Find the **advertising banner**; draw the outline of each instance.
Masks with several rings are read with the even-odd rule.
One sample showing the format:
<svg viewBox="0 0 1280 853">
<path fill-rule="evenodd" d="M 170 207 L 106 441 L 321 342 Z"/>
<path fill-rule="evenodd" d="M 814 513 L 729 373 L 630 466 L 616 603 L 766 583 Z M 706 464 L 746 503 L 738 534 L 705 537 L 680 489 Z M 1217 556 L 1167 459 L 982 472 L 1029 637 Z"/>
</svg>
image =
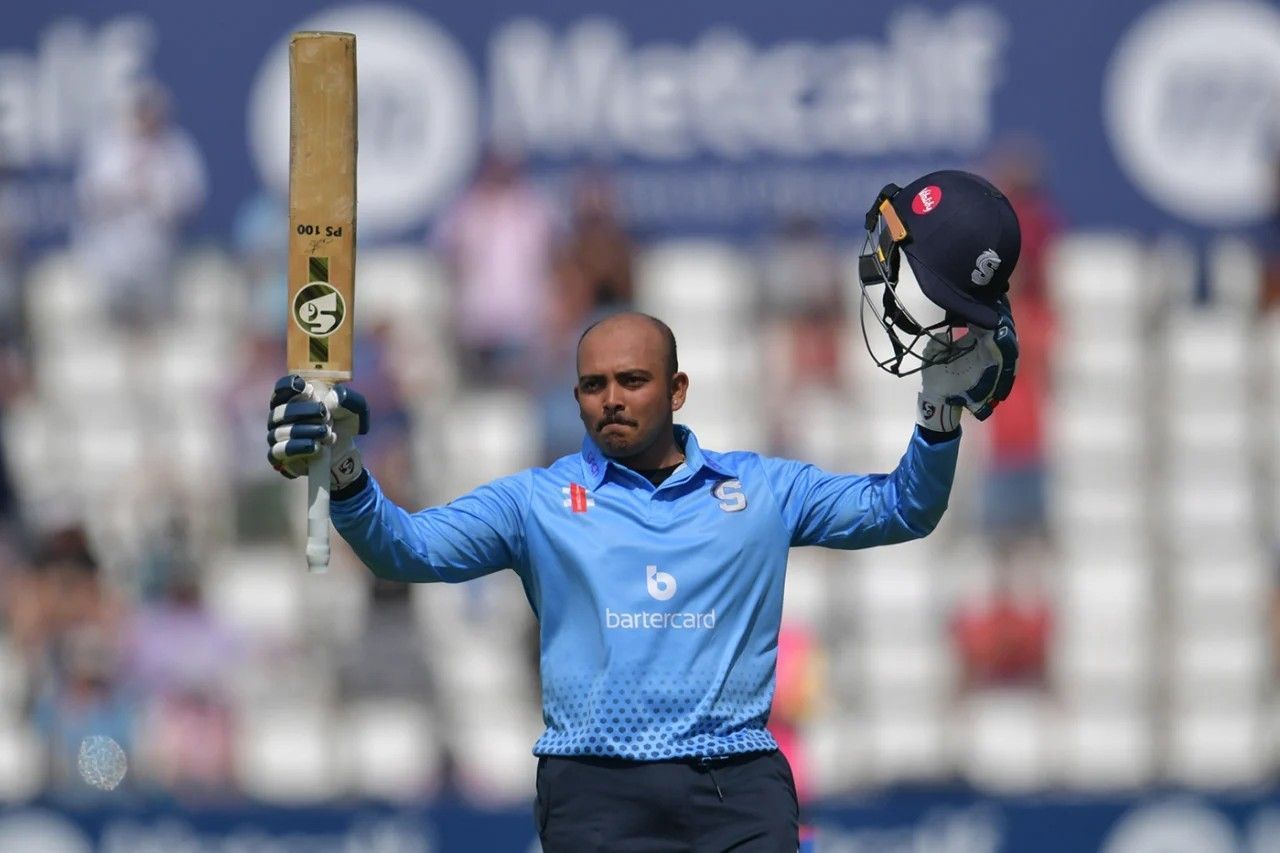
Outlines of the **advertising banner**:
<svg viewBox="0 0 1280 853">
<path fill-rule="evenodd" d="M 547 3 L 347 3 L 326 7 L 295 0 L 267 4 L 233 0 L 209 8 L 154 0 L 121 3 L 67 0 L 56 17 L 38 3 L 11 8 L 0 41 L 0 198 L 37 240 L 63 235 L 74 216 L 73 177 L 78 156 L 94 135 L 118 120 L 129 93 L 144 79 L 158 79 L 171 93 L 176 121 L 191 134 L 207 163 L 212 191 L 195 229 L 225 238 L 240 210 L 261 191 L 282 195 L 287 181 L 287 38 L 297 29 L 349 30 L 357 34 L 360 90 L 360 212 L 362 239 L 416 239 L 473 174 L 488 140 L 521 153 L 535 177 L 554 191 L 566 190 L 586 163 L 601 167 L 615 178 L 629 222 L 643 234 L 696 233 L 749 237 L 798 212 L 855 231 L 870 197 L 888 180 L 903 182 L 940 166 L 984 168 L 993 152 L 1017 138 L 1040 146 L 1050 187 L 1073 225 L 1145 232 L 1250 229 L 1265 221 L 1273 206 L 1280 117 L 1280 8 L 1265 0 L 1174 0 L 1152 3 L 1027 3 L 1005 0 L 920 4 L 661 2 L 604 6 L 575 0 Z"/>
</svg>

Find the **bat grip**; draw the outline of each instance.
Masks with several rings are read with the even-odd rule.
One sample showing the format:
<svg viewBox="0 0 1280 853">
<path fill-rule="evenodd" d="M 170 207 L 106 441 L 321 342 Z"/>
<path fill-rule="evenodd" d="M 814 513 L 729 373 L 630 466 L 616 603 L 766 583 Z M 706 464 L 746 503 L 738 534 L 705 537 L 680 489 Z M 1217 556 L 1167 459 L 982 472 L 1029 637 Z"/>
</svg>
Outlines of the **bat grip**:
<svg viewBox="0 0 1280 853">
<path fill-rule="evenodd" d="M 330 556 L 330 483 L 331 449 L 326 444 L 308 464 L 308 510 L 306 556 L 309 573 L 324 573 L 328 571 Z M 329 386 L 325 383 L 312 381 L 316 398 L 322 400 L 328 394 Z"/>
</svg>

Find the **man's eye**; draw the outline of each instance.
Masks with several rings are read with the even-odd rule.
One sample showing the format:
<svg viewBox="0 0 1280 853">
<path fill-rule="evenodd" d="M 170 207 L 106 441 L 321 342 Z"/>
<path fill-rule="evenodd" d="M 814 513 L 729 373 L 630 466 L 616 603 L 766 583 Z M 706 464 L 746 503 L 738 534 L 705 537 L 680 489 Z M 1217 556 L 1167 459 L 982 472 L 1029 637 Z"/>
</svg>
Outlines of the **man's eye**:
<svg viewBox="0 0 1280 853">
<path fill-rule="evenodd" d="M 646 381 L 644 377 L 636 376 L 623 378 L 623 384 L 632 387 L 637 387 L 641 385 Z"/>
</svg>

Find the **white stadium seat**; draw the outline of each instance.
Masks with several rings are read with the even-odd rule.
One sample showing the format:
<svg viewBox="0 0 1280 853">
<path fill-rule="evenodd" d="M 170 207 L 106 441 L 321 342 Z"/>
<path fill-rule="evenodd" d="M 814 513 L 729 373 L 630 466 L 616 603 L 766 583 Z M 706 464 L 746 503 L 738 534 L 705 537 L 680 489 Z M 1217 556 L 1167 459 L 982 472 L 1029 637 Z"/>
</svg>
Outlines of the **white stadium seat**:
<svg viewBox="0 0 1280 853">
<path fill-rule="evenodd" d="M 1192 711 L 1211 710 L 1232 703 L 1244 706 L 1258 700 L 1265 692 L 1271 672 L 1271 659 L 1262 622 L 1254 619 L 1254 624 L 1242 624 L 1233 631 L 1210 634 L 1202 633 L 1175 637 L 1171 645 L 1171 691 L 1174 701 L 1181 707 Z"/>
<path fill-rule="evenodd" d="M 928 538 L 879 549 L 865 556 L 857 567 L 851 567 L 848 576 L 841 581 L 857 592 L 859 600 L 854 613 L 858 624 L 866 635 L 889 639 L 909 639 L 932 636 L 939 616 L 940 603 L 936 597 L 936 579 L 932 569 L 935 549 Z"/>
<path fill-rule="evenodd" d="M 963 735 L 959 756 L 962 772 L 971 782 L 987 790 L 1009 792 L 1043 789 L 1055 778 L 1058 745 L 1051 736 L 1054 720 L 1049 702 L 1036 691 L 999 691 L 993 690 L 974 695 L 965 701 L 959 712 Z"/>
<path fill-rule="evenodd" d="M 1078 314 L 1086 317 L 1094 328 L 1112 330 L 1122 336 L 1135 330 L 1135 318 L 1141 316 L 1145 306 L 1145 259 L 1140 242 L 1118 235 L 1077 233 L 1064 236 L 1057 241 L 1048 259 L 1048 272 L 1054 300 L 1059 310 L 1066 316 Z"/>
<path fill-rule="evenodd" d="M 1156 755 L 1155 730 L 1144 704 L 1114 708 L 1097 708 L 1086 705 L 1070 707 L 1061 714 L 1056 731 L 1051 735 L 1060 745 L 1059 757 L 1061 782 L 1071 787 L 1088 790 L 1109 790 L 1133 788 L 1147 784 L 1154 776 Z"/>
<path fill-rule="evenodd" d="M 1221 702 L 1187 708 L 1174 708 L 1166 769 L 1172 781 L 1203 788 L 1242 787 L 1261 781 L 1269 773 L 1272 760 L 1263 718 L 1256 704 L 1234 705 Z"/>
<path fill-rule="evenodd" d="M 869 775 L 875 783 L 934 780 L 948 775 L 950 763 L 943 709 L 922 707 L 911 703 L 905 703 L 872 708 L 861 724 L 866 730 L 866 759 Z"/>
<path fill-rule="evenodd" d="M 457 397 L 448 409 L 443 424 L 443 458 L 436 456 L 420 460 L 426 479 L 437 482 L 444 494 L 439 495 L 439 501 L 447 501 L 491 480 L 508 475 L 536 463 L 540 438 L 532 400 L 515 391 L 473 392 Z"/>
<path fill-rule="evenodd" d="M 863 718 L 855 714 L 843 712 L 823 715 L 807 724 L 803 731 L 805 750 L 814 795 L 819 798 L 846 794 L 865 783 L 869 770 L 866 757 L 868 734 Z"/>
<path fill-rule="evenodd" d="M 298 805 L 326 801 L 342 793 L 343 785 L 337 745 L 340 732 L 328 708 L 318 704 L 290 703 L 273 707 L 254 709 L 243 714 L 238 722 L 234 761 L 236 777 L 243 790 L 252 797 L 279 804 Z"/>
<path fill-rule="evenodd" d="M 811 629 L 824 630 L 831 611 L 831 588 L 830 575 L 834 569 L 828 550 L 816 548 L 797 548 L 789 551 L 786 575 L 783 608 L 783 622 L 803 625 Z"/>
<path fill-rule="evenodd" d="M 351 792 L 359 796 L 408 803 L 419 802 L 436 791 L 440 782 L 441 758 L 437 734 L 430 716 L 418 703 L 398 700 L 366 700 L 355 703 L 346 709 L 340 722 L 340 743 L 345 753 L 346 770 Z"/>
<path fill-rule="evenodd" d="M 931 706 L 945 704 L 954 694 L 957 678 L 956 663 L 945 637 L 938 635 L 910 643 L 902 641 L 865 641 L 859 644 L 859 660 L 861 672 L 861 691 L 868 701 L 882 705 L 894 703 Z"/>
<path fill-rule="evenodd" d="M 302 593 L 300 588 L 306 577 L 296 550 L 275 548 L 240 548 L 215 556 L 204 576 L 204 600 L 212 613 L 230 627 L 248 637 L 274 644 L 292 644 L 300 638 L 303 627 Z"/>
<path fill-rule="evenodd" d="M 535 714 L 490 703 L 486 706 L 477 707 L 453 729 L 451 742 L 456 749 L 458 780 L 465 794 L 474 801 L 492 806 L 509 806 L 527 803 L 536 771 L 536 760 L 530 748 L 541 733 L 541 725 Z"/>
<path fill-rule="evenodd" d="M 724 243 L 711 241 L 681 240 L 662 243 L 641 252 L 636 264 L 636 301 L 639 309 L 667 320 L 681 340 L 682 318 L 688 315 L 721 319 L 720 330 L 723 337 L 741 335 L 741 321 L 746 319 L 754 304 L 756 289 L 756 271 L 748 256 Z"/>
<path fill-rule="evenodd" d="M 43 789 L 47 775 L 46 745 L 34 727 L 17 720 L 0 720 L 0 803 L 22 802 L 36 797 Z"/>
</svg>

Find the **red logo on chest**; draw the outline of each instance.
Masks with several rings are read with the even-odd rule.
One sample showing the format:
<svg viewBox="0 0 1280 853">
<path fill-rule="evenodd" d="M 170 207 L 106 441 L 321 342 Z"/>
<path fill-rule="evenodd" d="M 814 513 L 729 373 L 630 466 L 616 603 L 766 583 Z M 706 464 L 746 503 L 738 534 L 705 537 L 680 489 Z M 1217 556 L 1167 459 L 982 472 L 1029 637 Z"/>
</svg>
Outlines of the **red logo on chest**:
<svg viewBox="0 0 1280 853">
<path fill-rule="evenodd" d="M 595 505 L 594 500 L 590 497 L 587 489 L 580 484 L 574 483 L 567 487 L 562 487 L 561 492 L 567 496 L 562 504 L 575 513 L 586 513 L 588 508 Z"/>
</svg>

